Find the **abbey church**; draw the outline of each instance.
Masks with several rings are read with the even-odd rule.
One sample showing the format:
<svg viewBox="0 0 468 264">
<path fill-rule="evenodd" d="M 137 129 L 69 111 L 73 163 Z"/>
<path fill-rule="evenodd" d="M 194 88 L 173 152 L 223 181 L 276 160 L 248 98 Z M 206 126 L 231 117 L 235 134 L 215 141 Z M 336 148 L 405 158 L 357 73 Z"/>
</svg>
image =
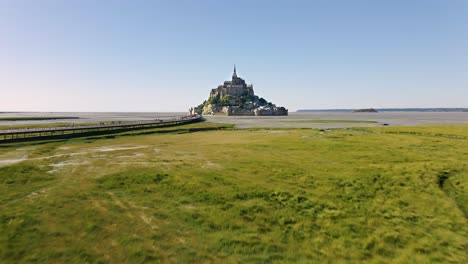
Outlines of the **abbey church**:
<svg viewBox="0 0 468 264">
<path fill-rule="evenodd" d="M 225 96 L 229 96 L 238 97 L 245 95 L 250 96 L 254 96 L 253 86 L 252 84 L 248 85 L 246 83 L 243 79 L 237 76 L 236 69 L 234 65 L 234 72 L 232 76 L 232 80 L 230 81 L 225 81 L 223 85 L 219 85 L 218 88 L 212 89 L 211 93 L 210 94 L 210 98 L 213 97 L 221 98 Z"/>
</svg>

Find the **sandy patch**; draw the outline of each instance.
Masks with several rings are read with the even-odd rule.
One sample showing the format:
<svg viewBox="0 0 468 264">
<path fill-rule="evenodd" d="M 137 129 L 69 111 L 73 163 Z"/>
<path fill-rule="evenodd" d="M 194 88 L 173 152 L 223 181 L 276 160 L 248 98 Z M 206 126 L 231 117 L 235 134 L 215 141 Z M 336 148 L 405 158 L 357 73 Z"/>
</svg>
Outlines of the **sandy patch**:
<svg viewBox="0 0 468 264">
<path fill-rule="evenodd" d="M 58 162 L 60 163 L 51 164 L 48 166 L 57 167 L 61 167 L 73 165 L 82 165 L 89 164 L 89 162 Z"/>
<path fill-rule="evenodd" d="M 189 210 L 194 210 L 197 208 L 194 206 L 189 204 L 187 205 L 183 205 L 182 208 Z"/>
<path fill-rule="evenodd" d="M 28 159 L 28 155 L 25 155 L 21 157 L 16 159 L 0 160 L 0 166 L 5 166 L 10 165 L 24 161 Z"/>
<path fill-rule="evenodd" d="M 31 199 L 38 198 L 39 196 L 47 194 L 48 190 L 49 189 L 44 189 L 34 192 L 30 193 L 27 197 L 26 195 L 26 199 Z"/>
<path fill-rule="evenodd" d="M 159 227 L 153 223 L 153 217 L 147 215 L 144 211 L 144 209 L 146 208 L 137 206 L 129 201 L 124 202 L 113 193 L 111 192 L 107 192 L 111 197 L 113 202 L 119 207 L 127 211 L 127 215 L 132 218 L 139 218 L 142 222 L 151 227 L 151 229 L 159 229 Z"/>
<path fill-rule="evenodd" d="M 107 158 L 108 156 L 109 155 L 101 154 L 94 154 L 90 157 L 95 158 Z"/>
<path fill-rule="evenodd" d="M 203 167 L 201 168 L 215 168 L 220 167 L 220 165 L 212 162 L 207 162 L 201 166 Z"/>
<path fill-rule="evenodd" d="M 107 164 L 114 165 L 122 165 L 124 166 L 133 164 L 148 165 L 154 164 L 154 162 L 140 161 L 126 162 L 126 161 L 124 162 L 115 162 L 109 163 Z"/>
<path fill-rule="evenodd" d="M 21 147 L 15 150 L 18 151 L 29 151 L 35 148 L 33 147 L 35 146 L 28 146 L 24 147 Z"/>
<path fill-rule="evenodd" d="M 50 164 L 48 165 L 52 167 L 55 168 L 49 171 L 48 172 L 48 173 L 52 173 L 56 172 L 61 168 L 67 166 L 76 166 L 89 164 L 89 162 L 58 162 L 60 163 Z"/>
<path fill-rule="evenodd" d="M 115 194 L 111 192 L 107 192 L 111 197 L 113 202 L 119 207 L 123 209 L 128 209 L 123 203 Z"/>
<path fill-rule="evenodd" d="M 72 156 L 88 154 L 90 152 L 74 152 L 76 153 L 72 153 L 60 154 L 54 155 L 43 157 L 32 158 L 32 159 L 39 160 L 44 159 L 48 159 L 60 157 L 69 156 L 71 157 Z"/>
<path fill-rule="evenodd" d="M 147 224 L 151 224 L 152 220 L 152 218 L 147 216 L 147 215 L 141 212 L 140 211 L 139 217 L 140 215 L 140 218 L 143 222 Z"/>
<path fill-rule="evenodd" d="M 145 154 L 141 153 L 135 153 L 131 155 L 127 155 L 117 156 L 114 158 L 133 158 L 145 156 Z"/>
<path fill-rule="evenodd" d="M 284 130 L 259 130 L 254 132 L 261 133 L 266 133 L 277 134 L 281 134 L 288 133 L 288 131 Z"/>
<path fill-rule="evenodd" d="M 101 152 L 119 151 L 120 150 L 129 150 L 145 148 L 147 146 L 142 146 L 124 147 L 114 147 L 107 146 L 103 147 L 95 148 L 93 150 Z"/>
<path fill-rule="evenodd" d="M 91 149 L 94 151 L 73 152 L 71 153 L 58 154 L 44 157 L 31 158 L 34 159 L 39 159 L 37 160 L 44 159 L 56 158 L 60 157 L 69 156 L 84 155 L 92 153 L 95 151 L 102 152 L 108 152 L 113 151 L 124 150 L 139 149 L 147 147 L 145 146 L 136 146 L 132 147 L 103 147 Z M 106 155 L 98 156 L 96 154 L 96 157 L 107 157 Z"/>
<path fill-rule="evenodd" d="M 98 210 L 102 212 L 106 212 L 108 211 L 104 204 L 103 203 L 97 200 L 92 200 L 92 202 L 93 206 L 97 208 Z"/>
<path fill-rule="evenodd" d="M 64 146 L 65 147 L 60 147 L 57 149 L 64 150 L 68 150 L 72 147 L 68 147 Z"/>
<path fill-rule="evenodd" d="M 303 139 L 319 139 L 324 138 L 323 135 L 325 133 L 321 132 L 320 131 L 319 135 L 305 135 L 300 137 Z"/>
</svg>

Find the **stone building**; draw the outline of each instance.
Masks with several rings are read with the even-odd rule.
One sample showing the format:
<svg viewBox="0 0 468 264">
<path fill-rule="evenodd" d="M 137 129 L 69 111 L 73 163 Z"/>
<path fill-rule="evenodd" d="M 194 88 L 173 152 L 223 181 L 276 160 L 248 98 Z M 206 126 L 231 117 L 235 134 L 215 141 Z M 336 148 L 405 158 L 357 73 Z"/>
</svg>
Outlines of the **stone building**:
<svg viewBox="0 0 468 264">
<path fill-rule="evenodd" d="M 216 88 L 211 90 L 210 98 L 215 98 L 220 99 L 226 96 L 240 97 L 241 96 L 254 96 L 253 86 L 252 84 L 248 85 L 246 83 L 242 78 L 238 77 L 236 72 L 236 68 L 234 65 L 234 70 L 231 81 L 225 81 L 223 85 L 220 85 Z"/>
</svg>

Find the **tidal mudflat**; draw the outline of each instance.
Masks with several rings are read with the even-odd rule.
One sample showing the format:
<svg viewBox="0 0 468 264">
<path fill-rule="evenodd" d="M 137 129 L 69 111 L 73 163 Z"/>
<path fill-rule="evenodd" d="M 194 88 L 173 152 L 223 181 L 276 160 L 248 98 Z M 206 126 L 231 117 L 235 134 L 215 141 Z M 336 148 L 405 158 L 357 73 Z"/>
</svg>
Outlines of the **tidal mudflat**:
<svg viewBox="0 0 468 264">
<path fill-rule="evenodd" d="M 215 122 L 235 124 L 239 128 L 264 127 L 298 127 L 321 128 L 339 128 L 360 126 L 363 127 L 377 127 L 385 124 L 391 126 L 408 126 L 454 124 L 468 124 L 468 112 L 391 112 L 369 113 L 333 112 L 292 112 L 288 116 L 252 117 L 232 116 L 228 117 L 222 116 L 205 116 L 205 118 L 211 122 Z"/>
<path fill-rule="evenodd" d="M 233 129 L 226 125 L 225 130 L 188 133 L 187 128 L 216 126 L 220 124 L 197 123 L 164 133 L 150 134 L 154 131 L 46 142 L 2 145 L 0 151 L 0 258 L 3 262 L 80 263 L 89 262 L 126 263 L 159 262 L 189 263 L 198 262 L 234 263 L 295 262 L 444 263 L 463 263 L 467 260 L 468 230 L 466 223 L 468 198 L 468 126 L 360 127 L 327 130 L 286 128 Z"/>
</svg>

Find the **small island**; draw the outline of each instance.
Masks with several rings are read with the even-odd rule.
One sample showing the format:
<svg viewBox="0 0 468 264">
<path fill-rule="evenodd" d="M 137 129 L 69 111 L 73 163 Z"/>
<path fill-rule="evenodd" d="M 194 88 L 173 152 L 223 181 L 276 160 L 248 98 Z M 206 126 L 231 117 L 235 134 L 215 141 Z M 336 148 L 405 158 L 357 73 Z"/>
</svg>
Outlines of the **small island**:
<svg viewBox="0 0 468 264">
<path fill-rule="evenodd" d="M 288 115 L 288 110 L 284 107 L 278 107 L 274 104 L 254 94 L 253 85 L 247 85 L 243 79 L 237 76 L 235 65 L 231 81 L 225 81 L 223 85 L 220 85 L 216 88 L 211 90 L 209 98 L 197 107 L 194 107 L 189 110 L 190 114 L 216 115 L 237 116 L 283 116 Z"/>
<path fill-rule="evenodd" d="M 366 109 L 356 109 L 351 112 L 356 113 L 367 112 L 370 113 L 377 113 L 379 112 L 375 109 L 373 108 L 370 108 Z"/>
</svg>

